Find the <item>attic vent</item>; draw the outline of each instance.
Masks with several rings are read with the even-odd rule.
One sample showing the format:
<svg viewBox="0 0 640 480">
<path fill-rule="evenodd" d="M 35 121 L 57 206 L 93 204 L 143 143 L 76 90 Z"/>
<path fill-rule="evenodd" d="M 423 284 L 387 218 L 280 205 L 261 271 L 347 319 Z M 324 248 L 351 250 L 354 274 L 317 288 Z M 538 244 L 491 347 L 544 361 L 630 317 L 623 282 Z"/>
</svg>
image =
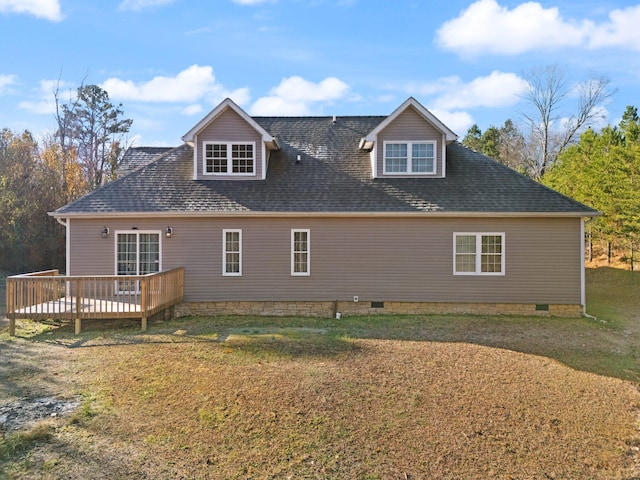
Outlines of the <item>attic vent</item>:
<svg viewBox="0 0 640 480">
<path fill-rule="evenodd" d="M 333 125 L 334 124 L 337 122 L 337 118 L 334 114 L 332 121 Z"/>
</svg>

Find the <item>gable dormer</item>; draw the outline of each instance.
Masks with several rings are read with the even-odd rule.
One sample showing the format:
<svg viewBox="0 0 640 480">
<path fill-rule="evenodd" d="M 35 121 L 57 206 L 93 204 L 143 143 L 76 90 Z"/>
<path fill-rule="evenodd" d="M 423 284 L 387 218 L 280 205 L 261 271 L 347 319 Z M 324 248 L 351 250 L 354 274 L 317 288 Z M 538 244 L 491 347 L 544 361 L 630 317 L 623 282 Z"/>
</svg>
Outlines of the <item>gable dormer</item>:
<svg viewBox="0 0 640 480">
<path fill-rule="evenodd" d="M 265 180 L 270 152 L 279 148 L 276 139 L 260 126 L 243 110 L 231 100 L 227 98 L 216 107 L 187 133 L 181 139 L 193 147 L 194 157 L 194 180 Z"/>
<path fill-rule="evenodd" d="M 360 149 L 370 151 L 372 168 L 372 174 L 374 178 L 442 178 L 446 176 L 446 146 L 457 139 L 457 135 L 446 126 L 416 100 L 410 97 L 371 132 L 360 141 Z"/>
</svg>

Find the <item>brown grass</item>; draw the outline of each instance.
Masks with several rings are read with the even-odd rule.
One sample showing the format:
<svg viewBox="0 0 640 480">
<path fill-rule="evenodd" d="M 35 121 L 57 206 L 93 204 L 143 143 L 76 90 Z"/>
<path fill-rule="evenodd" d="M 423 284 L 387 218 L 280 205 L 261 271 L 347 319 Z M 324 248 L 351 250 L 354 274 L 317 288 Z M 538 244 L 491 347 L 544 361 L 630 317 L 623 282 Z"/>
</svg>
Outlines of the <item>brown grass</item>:
<svg viewBox="0 0 640 480">
<path fill-rule="evenodd" d="M 81 337 L 73 336 L 71 327 L 38 326 L 24 322 L 15 341 L 0 335 L 0 357 L 6 360 L 0 373 L 0 399 L 45 395 L 82 396 L 82 406 L 72 417 L 57 420 L 50 436 L 21 448 L 0 467 L 0 478 L 135 478 L 172 479 L 176 478 L 443 479 L 640 479 L 638 413 L 640 405 L 638 357 L 637 311 L 623 309 L 620 302 L 636 302 L 636 295 L 617 293 L 612 306 L 595 296 L 595 305 L 607 319 L 569 319 L 457 317 L 362 317 L 343 320 L 245 318 L 193 319 L 155 324 L 145 336 L 132 329 L 108 330 L 92 324 Z M 615 290 L 634 291 L 636 277 L 617 277 L 617 272 L 602 270 L 588 274 L 603 289 L 614 280 L 620 283 Z"/>
</svg>

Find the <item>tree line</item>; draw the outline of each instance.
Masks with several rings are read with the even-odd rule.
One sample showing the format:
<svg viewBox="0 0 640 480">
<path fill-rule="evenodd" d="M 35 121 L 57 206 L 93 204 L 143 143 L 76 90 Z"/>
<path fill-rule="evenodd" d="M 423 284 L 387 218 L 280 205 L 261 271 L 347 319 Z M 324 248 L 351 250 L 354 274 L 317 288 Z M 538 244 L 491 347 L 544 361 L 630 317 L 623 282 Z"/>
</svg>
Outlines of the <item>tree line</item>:
<svg viewBox="0 0 640 480">
<path fill-rule="evenodd" d="M 637 108 L 628 106 L 619 124 L 597 129 L 592 127 L 602 120 L 603 107 L 612 94 L 608 80 L 597 76 L 577 85 L 569 85 L 561 68 L 554 66 L 532 72 L 527 79 L 528 87 L 523 97 L 529 109 L 521 114 L 517 120 L 508 119 L 500 127 L 492 126 L 483 132 L 475 125 L 468 130 L 462 142 L 469 147 L 487 155 L 532 178 L 603 213 L 587 223 L 588 260 L 593 260 L 594 247 L 604 252 L 609 263 L 615 256 L 634 269 L 640 237 L 640 125 Z M 565 108 L 574 99 L 573 110 Z"/>
<path fill-rule="evenodd" d="M 49 216 L 49 212 L 81 196 L 115 178 L 117 167 L 125 149 L 126 136 L 132 124 L 132 120 L 123 118 L 122 105 L 111 104 L 107 92 L 95 85 L 82 85 L 63 103 L 59 89 L 53 92 L 56 105 L 55 119 L 57 124 L 55 132 L 38 141 L 30 131 L 13 132 L 7 128 L 0 129 L 0 216 L 2 223 L 0 230 L 0 270 L 14 273 L 54 268 L 65 269 L 65 230 Z"/>
</svg>

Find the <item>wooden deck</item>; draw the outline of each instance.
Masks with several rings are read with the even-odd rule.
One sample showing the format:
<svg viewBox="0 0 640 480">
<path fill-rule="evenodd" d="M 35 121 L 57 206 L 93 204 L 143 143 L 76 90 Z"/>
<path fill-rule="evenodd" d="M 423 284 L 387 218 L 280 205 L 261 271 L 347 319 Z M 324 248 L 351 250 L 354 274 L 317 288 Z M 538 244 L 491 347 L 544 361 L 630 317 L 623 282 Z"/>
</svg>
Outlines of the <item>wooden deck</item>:
<svg viewBox="0 0 640 480">
<path fill-rule="evenodd" d="M 37 320 L 52 319 L 74 320 L 76 334 L 81 333 L 81 320 L 89 319 L 140 318 L 142 330 L 146 330 L 148 317 L 182 301 L 184 293 L 184 268 L 178 268 L 169 271 L 139 276 L 60 276 L 58 270 L 54 270 L 7 277 L 7 316 L 10 322 L 10 335 L 15 335 L 15 319 L 33 319 Z"/>
</svg>

